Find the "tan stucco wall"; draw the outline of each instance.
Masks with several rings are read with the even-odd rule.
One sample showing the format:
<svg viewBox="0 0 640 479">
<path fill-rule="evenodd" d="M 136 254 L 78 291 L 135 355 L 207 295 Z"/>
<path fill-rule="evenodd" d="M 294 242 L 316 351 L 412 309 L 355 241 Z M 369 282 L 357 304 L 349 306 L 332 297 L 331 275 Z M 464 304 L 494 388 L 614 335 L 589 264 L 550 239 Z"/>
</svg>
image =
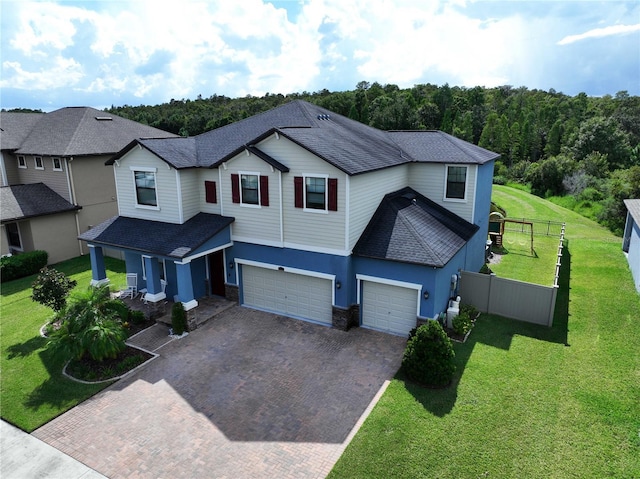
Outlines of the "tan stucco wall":
<svg viewBox="0 0 640 479">
<path fill-rule="evenodd" d="M 74 212 L 45 216 L 37 218 L 33 218 L 29 221 L 31 228 L 31 237 L 33 241 L 33 249 L 46 250 L 49 254 L 48 263 L 52 264 L 79 256 L 80 253 L 78 244 Z"/>
<path fill-rule="evenodd" d="M 9 254 L 9 250 L 5 227 L 6 226 L 2 225 L 0 227 L 0 255 L 4 255 Z"/>
</svg>

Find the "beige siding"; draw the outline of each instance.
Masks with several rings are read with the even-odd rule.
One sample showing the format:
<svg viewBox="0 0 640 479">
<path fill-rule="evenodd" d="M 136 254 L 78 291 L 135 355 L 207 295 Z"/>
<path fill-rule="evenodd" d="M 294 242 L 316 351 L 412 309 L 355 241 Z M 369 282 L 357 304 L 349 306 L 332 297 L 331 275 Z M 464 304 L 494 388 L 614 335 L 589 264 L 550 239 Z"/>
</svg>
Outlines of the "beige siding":
<svg viewBox="0 0 640 479">
<path fill-rule="evenodd" d="M 146 149 L 136 147 L 119 160 L 114 168 L 119 206 L 119 214 L 122 216 L 174 223 L 180 223 L 180 200 L 175 172 L 173 168 Z M 136 198 L 133 167 L 150 168 L 155 168 L 156 178 L 156 190 L 158 205 L 157 209 L 142 208 L 136 206 Z"/>
<path fill-rule="evenodd" d="M 7 234 L 4 225 L 0 225 L 0 255 L 2 256 L 6 255 L 10 253 L 8 242 Z"/>
<path fill-rule="evenodd" d="M 279 171 L 274 169 L 268 164 L 256 156 L 242 152 L 227 162 L 227 169 L 220 168 L 220 180 L 217 185 L 218 195 L 222 202 L 222 213 L 226 216 L 231 216 L 236 218 L 232 228 L 234 240 L 249 241 L 273 245 L 281 245 L 279 183 Z M 239 174 L 240 172 L 253 173 L 268 177 L 269 191 L 269 206 L 257 206 L 232 203 L 231 174 Z"/>
<path fill-rule="evenodd" d="M 409 168 L 407 164 L 396 167 L 355 176 L 350 178 L 350 184 L 349 188 L 350 198 L 349 239 L 349 251 L 354 247 L 385 195 L 398 190 L 407 186 L 409 181 L 408 176 Z"/>
<path fill-rule="evenodd" d="M 179 175 L 179 186 L 182 196 L 183 222 L 194 216 L 200 212 L 200 190 L 199 185 L 200 181 L 199 176 L 199 171 L 195 169 L 187 169 L 185 170 L 180 170 L 176 173 Z"/>
<path fill-rule="evenodd" d="M 467 174 L 467 188 L 465 201 L 460 201 L 444 200 L 447 164 L 435 164 L 415 163 L 410 165 L 409 186 L 438 204 L 458 215 L 468 221 L 473 223 L 473 210 L 477 169 L 477 165 L 468 165 Z"/>
<path fill-rule="evenodd" d="M 7 152 L 0 152 L 2 156 L 3 161 L 3 165 L 7 179 L 8 184 L 4 184 L 4 178 L 2 186 L 7 186 L 19 183 L 19 178 L 17 164 L 17 158 L 13 155 Z"/>
<path fill-rule="evenodd" d="M 215 214 L 221 214 L 221 201 L 220 194 L 221 196 L 219 172 L 218 169 L 200 169 L 198 177 L 198 190 L 199 210 L 206 213 Z M 205 193 L 205 181 L 212 181 L 216 183 L 217 203 L 207 203 Z M 271 186 L 271 177 L 270 179 L 270 188 Z M 227 185 L 228 189 L 229 185 Z"/>
<path fill-rule="evenodd" d="M 279 139 L 271 137 L 259 145 L 260 149 L 291 169 L 282 175 L 284 231 L 284 242 L 287 247 L 308 249 L 313 251 L 328 252 L 345 252 L 346 193 L 347 175 L 340 170 L 283 137 Z M 306 175 L 326 175 L 330 178 L 338 178 L 338 211 L 321 212 L 309 211 L 294 207 L 294 177 Z"/>
<path fill-rule="evenodd" d="M 10 184 L 24 184 L 43 183 L 61 196 L 67 201 L 71 202 L 65 164 L 61 158 L 63 171 L 53 171 L 52 158 L 47 156 L 43 156 L 43 170 L 36 170 L 34 156 L 29 155 L 25 156 L 27 169 L 17 168 L 17 156 L 10 156 L 7 163 L 11 163 L 16 164 L 17 180 L 9 178 Z"/>
</svg>

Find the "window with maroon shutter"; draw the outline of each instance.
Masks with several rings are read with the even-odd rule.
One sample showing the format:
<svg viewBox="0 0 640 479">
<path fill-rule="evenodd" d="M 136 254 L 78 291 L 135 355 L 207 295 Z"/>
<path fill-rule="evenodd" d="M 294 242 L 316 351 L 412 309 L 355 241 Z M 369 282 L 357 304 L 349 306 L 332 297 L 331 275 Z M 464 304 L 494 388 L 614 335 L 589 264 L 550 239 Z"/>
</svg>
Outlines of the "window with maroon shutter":
<svg viewBox="0 0 640 479">
<path fill-rule="evenodd" d="M 269 206 L 269 199 L 268 180 L 268 176 L 259 176 L 260 188 L 260 204 L 263 206 Z"/>
<path fill-rule="evenodd" d="M 294 206 L 297 208 L 304 208 L 304 181 L 303 177 L 294 177 Z"/>
<path fill-rule="evenodd" d="M 240 184 L 239 175 L 237 174 L 231 174 L 231 180 L 232 198 L 232 202 L 235 203 L 240 203 Z"/>
<path fill-rule="evenodd" d="M 216 185 L 215 181 L 205 181 L 205 198 L 207 203 L 217 203 L 217 198 Z"/>
<path fill-rule="evenodd" d="M 338 182 L 337 178 L 328 178 L 328 211 L 338 211 L 338 205 L 337 196 L 338 192 L 337 183 Z"/>
</svg>

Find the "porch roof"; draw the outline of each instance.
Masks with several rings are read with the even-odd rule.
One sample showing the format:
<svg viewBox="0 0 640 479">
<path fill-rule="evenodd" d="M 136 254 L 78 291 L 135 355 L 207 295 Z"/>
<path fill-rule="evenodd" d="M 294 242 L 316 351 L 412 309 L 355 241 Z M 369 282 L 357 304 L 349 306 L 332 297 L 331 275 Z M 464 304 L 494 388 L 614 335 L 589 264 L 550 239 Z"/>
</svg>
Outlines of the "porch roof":
<svg viewBox="0 0 640 479">
<path fill-rule="evenodd" d="M 212 214 L 199 213 L 184 223 L 177 224 L 117 216 L 110 219 L 82 234 L 78 238 L 92 244 L 101 245 L 135 251 L 152 255 L 182 259 L 192 254 L 203 244 L 228 228 L 235 218 Z"/>
</svg>

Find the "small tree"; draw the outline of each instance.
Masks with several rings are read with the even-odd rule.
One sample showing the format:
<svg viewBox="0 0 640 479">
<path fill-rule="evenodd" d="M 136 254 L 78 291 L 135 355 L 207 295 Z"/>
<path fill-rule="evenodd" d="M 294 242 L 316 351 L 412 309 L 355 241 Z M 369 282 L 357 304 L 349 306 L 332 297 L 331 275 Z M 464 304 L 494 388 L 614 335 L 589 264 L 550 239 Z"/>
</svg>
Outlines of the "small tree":
<svg viewBox="0 0 640 479">
<path fill-rule="evenodd" d="M 41 269 L 39 274 L 32 285 L 32 300 L 53 309 L 57 313 L 65 308 L 67 299 L 71 290 L 76 286 L 77 282 L 68 278 L 65 274 L 54 269 L 45 267 Z"/>
<path fill-rule="evenodd" d="M 183 305 L 181 301 L 176 301 L 172 307 L 172 327 L 174 335 L 182 335 L 186 328 L 186 313 Z"/>
<path fill-rule="evenodd" d="M 451 382 L 455 369 L 454 359 L 455 355 L 451 341 L 438 321 L 429 321 L 417 329 L 415 333 L 409 340 L 403 356 L 402 365 L 403 370 L 409 378 L 421 384 L 440 387 L 446 386 Z"/>
</svg>

